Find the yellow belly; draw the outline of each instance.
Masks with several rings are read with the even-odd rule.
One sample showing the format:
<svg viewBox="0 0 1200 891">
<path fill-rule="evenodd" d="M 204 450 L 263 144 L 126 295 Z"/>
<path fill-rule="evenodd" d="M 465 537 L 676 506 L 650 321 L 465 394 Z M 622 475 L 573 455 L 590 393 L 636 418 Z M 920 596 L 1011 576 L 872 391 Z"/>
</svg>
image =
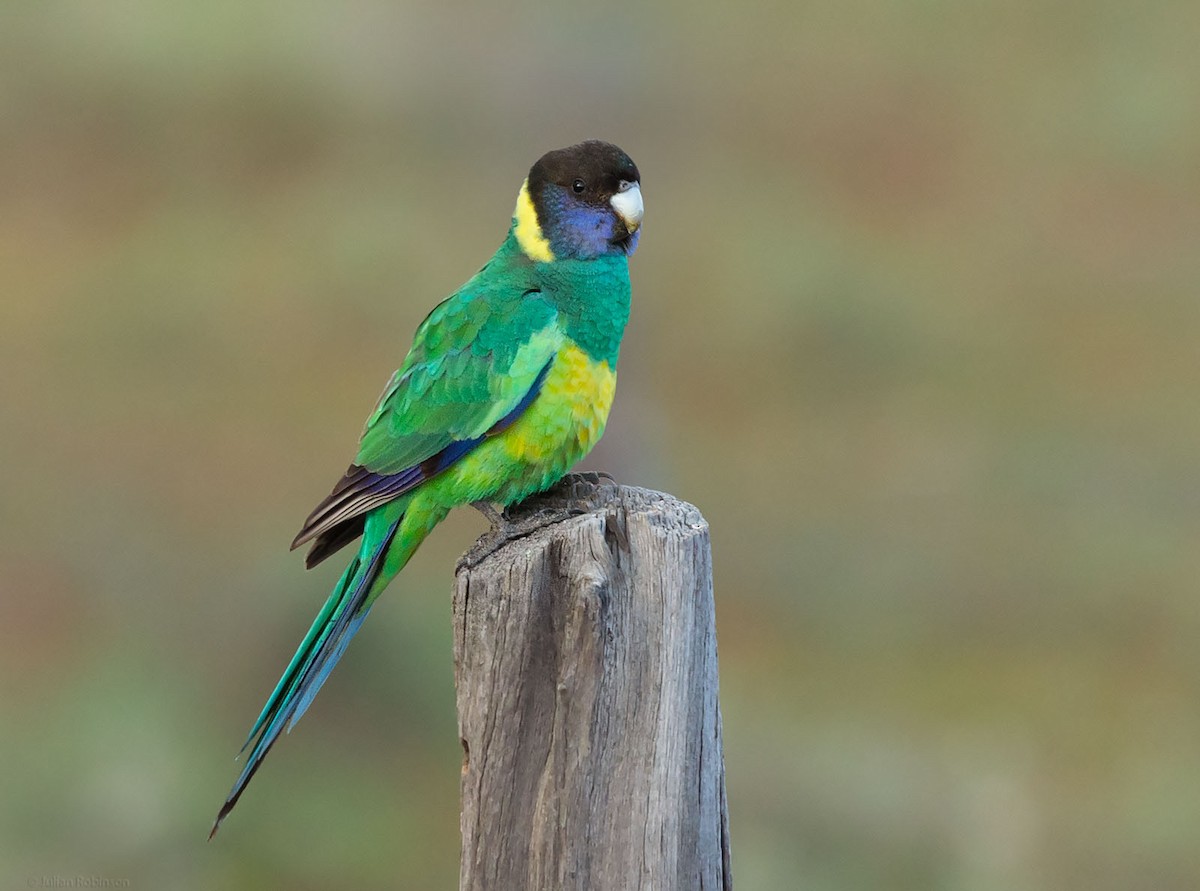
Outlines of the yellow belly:
<svg viewBox="0 0 1200 891">
<path fill-rule="evenodd" d="M 483 442 L 450 469 L 419 489 L 417 497 L 447 508 L 470 501 L 487 500 L 508 505 L 551 486 L 588 453 L 602 435 L 614 395 L 616 374 L 606 361 L 595 361 L 568 339 L 560 349 L 537 397 L 520 418 L 502 433 Z"/>
<path fill-rule="evenodd" d="M 563 471 L 588 453 L 602 434 L 614 398 L 616 375 L 607 362 L 594 360 L 568 340 L 560 350 L 536 400 L 515 424 L 500 438 L 508 456 L 517 463 L 562 465 Z"/>
</svg>

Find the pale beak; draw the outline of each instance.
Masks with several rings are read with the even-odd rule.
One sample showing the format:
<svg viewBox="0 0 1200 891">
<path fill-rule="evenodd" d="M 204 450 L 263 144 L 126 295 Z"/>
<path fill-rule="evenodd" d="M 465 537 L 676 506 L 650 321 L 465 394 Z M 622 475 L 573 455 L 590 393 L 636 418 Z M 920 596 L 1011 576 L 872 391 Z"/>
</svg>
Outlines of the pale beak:
<svg viewBox="0 0 1200 891">
<path fill-rule="evenodd" d="M 610 200 L 611 205 L 624 222 L 630 235 L 638 230 L 643 217 L 643 203 L 639 183 L 635 182 L 622 181 L 620 189 Z"/>
</svg>

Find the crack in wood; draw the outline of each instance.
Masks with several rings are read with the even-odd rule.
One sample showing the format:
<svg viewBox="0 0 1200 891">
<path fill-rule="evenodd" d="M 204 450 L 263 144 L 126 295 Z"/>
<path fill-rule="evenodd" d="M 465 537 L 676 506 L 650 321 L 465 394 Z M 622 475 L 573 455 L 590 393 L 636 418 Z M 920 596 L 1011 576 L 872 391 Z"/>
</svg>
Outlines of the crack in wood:
<svg viewBox="0 0 1200 891">
<path fill-rule="evenodd" d="M 592 474 L 568 476 L 556 487 L 507 511 L 504 524 L 485 533 L 459 563 L 454 608 L 456 620 L 455 661 L 460 733 L 464 751 L 461 889 L 554 889 L 692 891 L 695 887 L 730 890 L 728 823 L 721 744 L 708 524 L 695 508 L 660 493 L 617 485 L 608 477 Z"/>
</svg>

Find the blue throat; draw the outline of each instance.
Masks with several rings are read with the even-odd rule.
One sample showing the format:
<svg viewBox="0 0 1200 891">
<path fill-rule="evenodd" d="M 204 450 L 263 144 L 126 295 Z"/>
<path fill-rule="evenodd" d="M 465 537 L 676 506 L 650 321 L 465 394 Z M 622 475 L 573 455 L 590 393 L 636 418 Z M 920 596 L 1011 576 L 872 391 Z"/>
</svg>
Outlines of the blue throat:
<svg viewBox="0 0 1200 891">
<path fill-rule="evenodd" d="M 561 189 L 547 187 L 541 197 L 548 224 L 542 227 L 555 257 L 563 258 L 592 259 L 607 256 L 629 256 L 636 248 L 638 233 L 618 241 L 622 228 L 613 210 L 573 202 Z"/>
</svg>

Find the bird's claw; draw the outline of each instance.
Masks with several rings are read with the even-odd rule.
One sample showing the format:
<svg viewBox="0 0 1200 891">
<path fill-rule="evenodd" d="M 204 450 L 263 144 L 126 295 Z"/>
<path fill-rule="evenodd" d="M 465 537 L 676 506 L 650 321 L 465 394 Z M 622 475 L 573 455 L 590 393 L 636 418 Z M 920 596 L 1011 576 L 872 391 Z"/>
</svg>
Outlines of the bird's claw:
<svg viewBox="0 0 1200 891">
<path fill-rule="evenodd" d="M 481 500 L 469 503 L 484 516 L 493 527 L 499 527 L 507 525 L 508 518 L 505 511 L 499 511 L 493 503 Z"/>
</svg>

